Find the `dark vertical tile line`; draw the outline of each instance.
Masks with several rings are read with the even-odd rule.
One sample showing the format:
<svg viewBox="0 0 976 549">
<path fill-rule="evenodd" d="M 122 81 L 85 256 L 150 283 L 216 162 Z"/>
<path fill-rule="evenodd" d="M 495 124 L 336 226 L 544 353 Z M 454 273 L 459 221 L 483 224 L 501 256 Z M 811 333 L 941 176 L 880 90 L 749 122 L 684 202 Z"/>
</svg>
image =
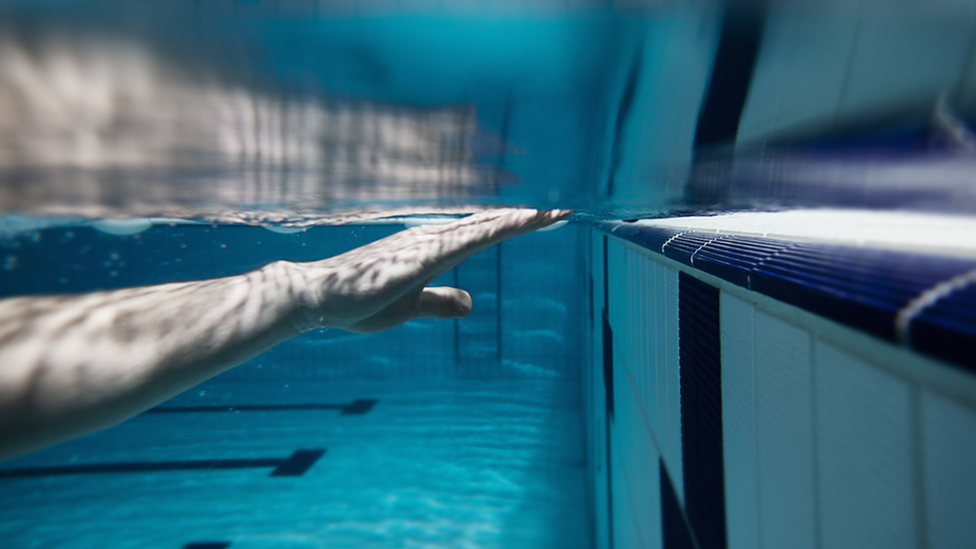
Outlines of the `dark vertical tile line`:
<svg viewBox="0 0 976 549">
<path fill-rule="evenodd" d="M 460 365 L 460 336 L 459 325 L 460 319 L 454 319 L 454 347 L 455 367 L 456 371 Z M 459 281 L 458 266 L 452 269 L 453 277 L 453 287 L 457 288 L 459 285 Z"/>
<path fill-rule="evenodd" d="M 594 311 L 595 307 L 594 302 L 594 280 L 591 275 L 588 280 L 589 308 L 589 313 L 588 315 L 591 328 L 594 320 Z"/>
<path fill-rule="evenodd" d="M 603 368 L 606 398 L 605 396 L 606 413 L 609 419 L 613 419 L 615 414 L 615 410 L 613 380 L 614 379 L 613 334 L 609 318 L 609 312 L 606 306 L 603 310 L 602 320 L 603 352 Z"/>
<path fill-rule="evenodd" d="M 662 534 L 662 543 L 663 549 L 696 549 L 687 524 L 683 515 L 677 498 L 676 491 L 664 465 L 663 458 L 659 458 L 659 471 L 660 499 Z"/>
<path fill-rule="evenodd" d="M 701 549 L 723 549 L 727 547 L 724 478 L 724 462 L 721 381 L 721 355 L 719 305 L 720 294 L 717 288 L 703 282 L 684 272 L 679 272 L 679 297 L 678 295 L 680 407 L 683 477 L 687 518 Z"/>
<path fill-rule="evenodd" d="M 929 549 L 928 522 L 928 509 L 926 493 L 924 470 L 925 466 L 923 446 L 921 399 L 921 390 L 918 386 L 913 384 L 910 390 L 910 434 L 912 457 L 912 474 L 914 498 L 916 505 L 914 518 L 916 525 L 916 541 L 915 546 L 921 549 Z"/>
<path fill-rule="evenodd" d="M 640 45 L 632 61 L 618 109 L 614 130 L 614 138 L 607 187 L 607 197 L 612 197 L 616 174 L 622 161 L 624 146 L 624 137 L 627 121 L 631 114 L 637 90 L 642 62 L 643 45 Z"/>
<path fill-rule="evenodd" d="M 693 166 L 684 197 L 691 204 L 712 204 L 721 202 L 729 196 L 731 169 L 730 159 L 723 154 L 714 158 L 715 162 L 705 162 L 704 156 L 710 154 L 718 146 L 732 145 L 736 137 L 760 50 L 765 26 L 765 4 L 761 1 L 749 7 L 728 7 L 723 15 L 718 43 L 707 90 L 698 118 L 693 143 Z"/>
<path fill-rule="evenodd" d="M 512 111 L 513 99 L 510 93 L 506 98 L 503 109 L 502 120 L 502 125 L 500 135 L 501 142 L 500 145 L 501 149 L 499 157 L 500 157 L 495 179 L 493 183 L 494 189 L 494 195 L 497 196 L 504 176 L 504 170 L 508 153 L 508 140 L 512 116 Z"/>
<path fill-rule="evenodd" d="M 503 319 L 502 310 L 502 291 L 503 287 L 502 280 L 502 243 L 496 244 L 496 337 L 497 359 L 500 367 L 502 363 L 503 351 L 503 340 L 502 323 Z"/>
<path fill-rule="evenodd" d="M 608 264 L 608 236 L 604 234 L 603 239 L 603 296 L 604 300 L 603 304 L 604 308 L 608 308 L 609 298 Z"/>
<path fill-rule="evenodd" d="M 606 454 L 605 459 L 607 479 L 607 509 L 608 549 L 614 549 L 615 545 L 614 534 L 614 524 L 611 450 L 612 448 L 611 431 L 613 411 L 613 389 L 612 370 L 613 366 L 612 345 L 612 332 L 610 327 L 609 318 L 608 237 L 604 234 L 603 241 L 603 281 L 604 299 L 602 311 L 602 332 L 604 387 L 605 391 L 605 412 Z"/>
<path fill-rule="evenodd" d="M 750 337 L 749 346 L 750 348 L 752 403 L 753 442 L 755 455 L 755 476 L 757 531 L 757 549 L 763 549 L 763 529 L 762 525 L 763 519 L 761 512 L 762 506 L 761 502 L 762 498 L 762 494 L 760 489 L 759 474 L 761 469 L 759 463 L 760 449 L 758 433 L 758 413 L 759 413 L 756 383 L 755 322 L 755 309 L 753 308 L 750 320 Z"/>
<path fill-rule="evenodd" d="M 728 8 L 723 17 L 719 40 L 706 95 L 698 119 L 693 144 L 694 148 L 733 142 L 736 136 L 760 49 L 765 23 L 764 7 Z"/>
<path fill-rule="evenodd" d="M 817 387 L 816 378 L 816 344 L 811 340 L 810 345 L 810 355 L 811 372 L 810 376 L 811 398 L 812 439 L 813 467 L 812 475 L 813 483 L 813 497 L 814 547 L 819 549 L 822 545 L 822 508 L 822 502 L 820 483 L 818 425 Z"/>
</svg>

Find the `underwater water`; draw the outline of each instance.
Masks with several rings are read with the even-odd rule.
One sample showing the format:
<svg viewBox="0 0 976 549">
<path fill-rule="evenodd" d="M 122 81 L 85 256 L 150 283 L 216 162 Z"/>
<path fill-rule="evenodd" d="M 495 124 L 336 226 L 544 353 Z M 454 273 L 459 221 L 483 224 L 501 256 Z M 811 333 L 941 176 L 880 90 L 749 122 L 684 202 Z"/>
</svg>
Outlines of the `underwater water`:
<svg viewBox="0 0 976 549">
<path fill-rule="evenodd" d="M 0 473 L 0 531 L 8 547 L 178 547 L 210 541 L 232 542 L 232 547 L 588 547 L 591 539 L 585 486 L 580 393 L 580 316 L 573 299 L 583 290 L 574 257 L 577 232 L 567 228 L 517 239 L 459 266 L 434 283 L 456 283 L 472 293 L 475 311 L 466 320 L 419 320 L 385 333 L 366 335 L 320 330 L 304 334 L 117 427 L 5 462 Z M 402 225 L 319 227 L 288 235 L 246 226 L 163 225 L 132 235 L 112 235 L 87 226 L 26 232 L 3 242 L 3 289 L 7 295 L 83 291 L 218 276 L 248 270 L 272 257 L 298 260 L 330 256 L 402 229 Z M 268 476 L 277 467 L 241 460 L 284 459 L 303 449 L 324 452 L 295 476 Z"/>
<path fill-rule="evenodd" d="M 7 547 L 259 548 L 340 547 L 589 548 L 614 538 L 595 522 L 614 514 L 592 479 L 612 476 L 586 435 L 587 396 L 601 381 L 591 329 L 599 324 L 593 279 L 607 281 L 607 255 L 591 257 L 597 240 L 587 222 L 820 206 L 971 214 L 976 203 L 976 139 L 966 122 L 976 110 L 976 24 L 965 6 L 883 8 L 871 2 L 828 2 L 817 8 L 791 3 L 526 2 L 231 0 L 132 2 L 79 0 L 0 2 L 0 297 L 77 293 L 235 275 L 278 260 L 309 261 L 334 256 L 412 226 L 443 221 L 499 205 L 576 209 L 570 225 L 506 241 L 467 260 L 431 283 L 461 287 L 471 293 L 474 311 L 464 320 L 417 320 L 372 336 L 315 329 L 115 427 L 0 463 L 0 545 Z"/>
</svg>

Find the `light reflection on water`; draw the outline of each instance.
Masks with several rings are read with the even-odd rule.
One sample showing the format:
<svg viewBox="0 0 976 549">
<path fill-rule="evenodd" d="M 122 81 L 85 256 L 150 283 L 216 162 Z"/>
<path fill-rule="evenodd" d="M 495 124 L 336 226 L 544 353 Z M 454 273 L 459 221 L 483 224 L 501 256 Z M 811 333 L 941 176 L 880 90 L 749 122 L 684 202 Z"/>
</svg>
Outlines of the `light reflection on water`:
<svg viewBox="0 0 976 549">
<path fill-rule="evenodd" d="M 884 95 L 914 77 L 850 72 L 878 101 L 850 115 L 815 115 L 816 100 L 789 116 L 811 115 L 803 127 L 774 127 L 788 90 L 810 79 L 826 82 L 844 55 L 819 65 L 800 54 L 777 66 L 785 29 L 802 22 L 817 42 L 847 21 L 879 28 L 876 50 L 887 51 L 903 41 L 888 23 L 912 24 L 924 13 L 924 30 L 952 31 L 962 13 L 918 4 L 899 13 L 869 2 L 859 13 L 830 2 L 817 9 L 775 2 L 751 15 L 765 24 L 741 131 L 729 142 L 700 144 L 695 137 L 723 16 L 722 4 L 630 2 L 628 11 L 597 2 L 551 5 L 524 1 L 519 9 L 462 6 L 463 2 L 440 2 L 437 9 L 406 0 L 384 10 L 353 1 L 241 1 L 128 3 L 68 0 L 52 5 L 13 1 L 0 3 L 0 210 L 0 228 L 106 217 L 161 217 L 213 222 L 298 226 L 368 220 L 402 215 L 457 214 L 499 203 L 571 208 L 598 218 L 658 217 L 695 211 L 833 206 L 975 212 L 974 139 L 963 118 L 974 100 L 936 79 L 923 84 L 934 92 Z M 890 149 L 887 156 L 852 149 L 844 134 L 866 130 Z M 911 151 L 894 138 L 906 121 L 917 126 Z M 917 40 L 915 56 L 949 54 Z"/>
<path fill-rule="evenodd" d="M 38 213 L 95 216 L 117 213 L 191 216 L 197 213 L 191 206 L 205 207 L 214 205 L 313 209 L 350 203 L 470 200 L 492 196 L 503 175 L 498 167 L 478 163 L 476 155 L 496 153 L 505 146 L 495 135 L 479 127 L 474 105 L 455 105 L 425 108 L 385 104 L 364 100 L 333 100 L 263 92 L 223 81 L 215 74 L 192 74 L 166 63 L 137 43 L 93 37 L 75 38 L 56 36 L 33 44 L 7 36 L 0 41 L 0 172 L 5 176 L 5 191 L 0 197 L 0 209 Z"/>
</svg>

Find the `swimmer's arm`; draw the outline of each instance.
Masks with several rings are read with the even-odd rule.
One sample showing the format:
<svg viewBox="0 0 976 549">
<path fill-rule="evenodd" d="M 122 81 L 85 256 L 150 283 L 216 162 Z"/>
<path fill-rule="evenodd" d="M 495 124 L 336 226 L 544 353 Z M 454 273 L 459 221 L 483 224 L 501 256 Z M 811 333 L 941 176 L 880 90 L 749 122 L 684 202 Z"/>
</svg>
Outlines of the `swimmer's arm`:
<svg viewBox="0 0 976 549">
<path fill-rule="evenodd" d="M 170 284 L 80 295 L 9 299 L 0 301 L 0 459 L 116 424 L 254 356 L 280 342 L 301 333 L 295 300 L 287 279 L 294 265 L 278 262 L 244 275 L 195 282 Z"/>
<path fill-rule="evenodd" d="M 470 312 L 471 302 L 466 292 L 451 288 L 426 288 L 427 284 L 469 256 L 513 236 L 541 228 L 569 215 L 567 211 L 497 210 L 477 214 L 448 225 L 415 227 L 333 258 L 307 263 L 276 262 L 256 271 L 233 277 L 68 296 L 14 298 L 0 301 L 0 460 L 121 422 L 306 330 L 325 327 L 361 332 L 381 331 L 418 317 L 459 318 Z"/>
</svg>

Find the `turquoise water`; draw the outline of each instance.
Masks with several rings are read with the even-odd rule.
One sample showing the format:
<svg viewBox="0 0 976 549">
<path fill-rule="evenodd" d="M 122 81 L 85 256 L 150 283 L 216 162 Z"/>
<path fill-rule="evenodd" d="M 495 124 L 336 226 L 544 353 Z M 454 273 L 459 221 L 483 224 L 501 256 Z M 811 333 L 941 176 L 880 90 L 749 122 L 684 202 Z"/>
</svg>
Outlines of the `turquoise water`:
<svg viewBox="0 0 976 549">
<path fill-rule="evenodd" d="M 418 320 L 384 333 L 368 335 L 322 330 L 305 334 L 161 405 L 189 411 L 142 414 L 116 427 L 3 463 L 1 469 L 42 468 L 37 477 L 0 478 L 0 533 L 7 547 L 101 547 L 168 548 L 203 542 L 231 542 L 230 547 L 589 547 L 592 539 L 585 473 L 580 374 L 581 321 L 577 298 L 585 290 L 577 270 L 579 233 L 573 227 L 521 237 L 471 259 L 433 284 L 457 284 L 473 294 L 474 313 L 461 321 Z M 242 225 L 161 225 L 133 235 L 111 235 L 90 227 L 53 228 L 25 233 L 3 240 L 2 288 L 10 294 L 82 291 L 233 274 L 278 257 L 302 260 L 333 255 L 402 229 L 402 225 L 319 227 L 288 235 Z M 299 477 L 269 477 L 274 467 L 226 469 L 230 460 L 285 458 L 300 449 L 326 451 Z M 340 408 L 357 400 L 375 400 L 363 414 L 344 414 Z M 115 471 L 61 475 L 63 468 L 89 465 Z M 167 463 L 197 461 L 186 470 L 155 470 Z M 295 406 L 325 405 L 327 409 L 297 410 Z M 136 462 L 142 471 L 118 471 Z M 198 460 L 223 460 L 220 466 Z"/>
<path fill-rule="evenodd" d="M 300 478 L 268 477 L 269 469 L 92 474 L 2 480 L 0 533 L 6 547 L 137 548 L 180 548 L 191 542 L 230 541 L 233 548 L 400 547 L 590 547 L 576 382 L 564 380 L 443 380 L 423 382 L 332 382 L 296 380 L 286 383 L 215 380 L 170 403 L 228 403 L 347 402 L 362 395 L 380 400 L 365 416 L 343 416 L 336 412 L 262 412 L 143 415 L 113 429 L 6 463 L 3 467 L 200 459 L 283 457 L 300 448 L 325 448 L 328 452 Z"/>
<path fill-rule="evenodd" d="M 0 296 L 82 292 L 238 274 L 278 259 L 307 262 L 350 250 L 418 222 L 405 216 L 453 215 L 496 204 L 576 208 L 578 218 L 627 219 L 732 209 L 831 206 L 973 212 L 973 135 L 964 122 L 976 105 L 971 12 L 908 7 L 896 12 L 870 4 L 792 11 L 775 2 L 754 13 L 723 12 L 721 5 L 673 3 L 621 7 L 609 2 L 510 5 L 412 1 L 207 0 L 139 3 L 57 0 L 0 4 Z M 581 380 L 593 316 L 593 285 L 583 253 L 588 229 L 572 224 L 558 231 L 526 235 L 479 254 L 434 282 L 469 290 L 475 311 L 463 321 L 417 321 L 375 336 L 320 330 L 298 337 L 162 405 L 170 411 L 141 415 L 117 427 L 0 464 L 0 539 L 9 547 L 534 547 L 592 547 L 595 496 L 587 482 L 584 446 Z"/>
</svg>

